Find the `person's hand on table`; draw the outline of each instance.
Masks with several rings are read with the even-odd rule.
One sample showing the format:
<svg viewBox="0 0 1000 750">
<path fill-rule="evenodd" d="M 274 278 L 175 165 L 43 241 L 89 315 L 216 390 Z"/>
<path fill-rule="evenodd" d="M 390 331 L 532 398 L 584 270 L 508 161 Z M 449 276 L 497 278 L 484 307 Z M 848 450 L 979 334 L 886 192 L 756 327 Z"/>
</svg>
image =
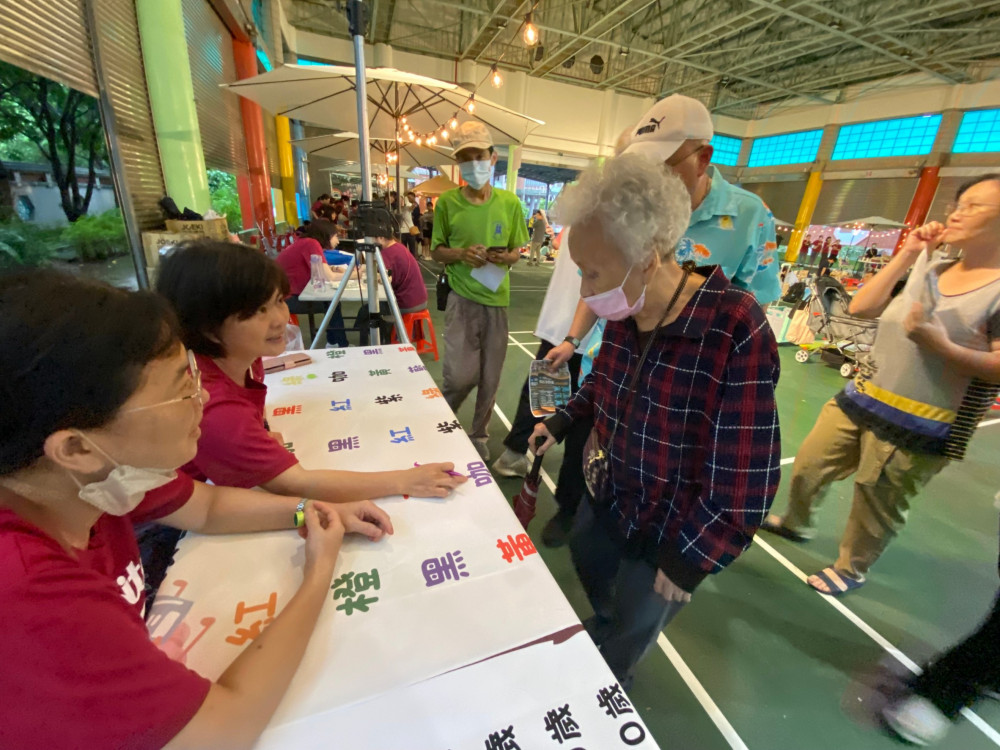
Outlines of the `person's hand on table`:
<svg viewBox="0 0 1000 750">
<path fill-rule="evenodd" d="M 334 567 L 341 548 L 345 529 L 335 505 L 320 501 L 309 501 L 304 508 L 304 526 L 299 528 L 299 533 L 305 540 L 305 575 L 316 574 L 326 577 L 332 577 Z"/>
<path fill-rule="evenodd" d="M 378 541 L 387 534 L 392 535 L 394 531 L 389 515 L 382 509 L 369 500 L 337 504 L 332 506 L 339 516 L 346 533 L 359 534 L 365 536 L 371 541 Z"/>
<path fill-rule="evenodd" d="M 671 581 L 662 570 L 657 569 L 653 590 L 662 597 L 666 602 L 689 602 L 691 598 L 691 594 L 681 588 Z"/>
<path fill-rule="evenodd" d="M 425 464 L 405 471 L 404 476 L 402 494 L 417 497 L 432 497 L 443 498 L 448 496 L 454 489 L 469 480 L 466 476 L 452 474 L 455 468 L 453 462 Z"/>
<path fill-rule="evenodd" d="M 484 245 L 478 244 L 464 249 L 461 260 L 474 268 L 479 268 L 485 265 L 487 261 L 487 250 Z"/>
<path fill-rule="evenodd" d="M 557 442 L 543 422 L 539 422 L 535 426 L 533 433 L 529 442 L 530 445 L 534 446 L 538 438 L 544 438 L 545 442 L 541 446 L 534 449 L 535 455 L 544 455 L 549 448 Z"/>
<path fill-rule="evenodd" d="M 544 359 L 550 362 L 549 369 L 554 372 L 563 364 L 568 362 L 575 353 L 575 348 L 571 342 L 564 341 L 553 348 L 544 356 Z"/>
</svg>

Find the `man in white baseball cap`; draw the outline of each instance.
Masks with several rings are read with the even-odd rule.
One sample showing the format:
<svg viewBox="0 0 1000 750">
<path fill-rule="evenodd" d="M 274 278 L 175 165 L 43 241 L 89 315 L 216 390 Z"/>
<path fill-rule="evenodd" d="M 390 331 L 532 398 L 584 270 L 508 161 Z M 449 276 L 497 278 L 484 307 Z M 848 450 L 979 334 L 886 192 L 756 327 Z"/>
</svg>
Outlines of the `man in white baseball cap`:
<svg viewBox="0 0 1000 750">
<path fill-rule="evenodd" d="M 700 101 L 675 93 L 655 103 L 633 127 L 625 145 L 620 139 L 616 152 L 642 155 L 673 171 L 685 183 L 692 200 L 692 215 L 688 229 L 678 244 L 676 258 L 679 264 L 692 258 L 698 265 L 719 265 L 735 285 L 752 293 L 763 306 L 775 301 L 780 295 L 779 264 L 775 255 L 777 247 L 773 215 L 759 197 L 727 182 L 712 164 L 714 128 L 709 111 Z M 581 300 L 566 339 L 544 356 L 556 366 L 569 361 L 578 347 L 584 352 L 579 377 L 587 377 L 600 345 L 604 326 Z M 575 504 L 563 505 L 543 530 L 542 539 L 547 546 L 559 546 L 567 540 L 576 508 Z M 516 457 L 504 454 L 501 469 L 513 465 Z M 568 449 L 563 460 L 582 463 L 582 455 L 570 455 Z"/>
</svg>

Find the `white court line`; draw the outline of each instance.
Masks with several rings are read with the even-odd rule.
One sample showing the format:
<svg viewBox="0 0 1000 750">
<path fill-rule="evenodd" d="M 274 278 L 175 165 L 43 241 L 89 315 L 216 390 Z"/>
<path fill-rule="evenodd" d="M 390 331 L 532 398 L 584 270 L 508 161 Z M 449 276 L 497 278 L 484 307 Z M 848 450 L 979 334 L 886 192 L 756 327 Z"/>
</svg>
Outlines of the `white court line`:
<svg viewBox="0 0 1000 750">
<path fill-rule="evenodd" d="M 748 750 L 747 746 L 742 740 L 697 678 L 665 635 L 661 632 L 656 640 L 659 646 L 725 739 L 734 750 Z M 541 478 L 551 492 L 555 494 L 556 484 L 543 468 L 540 472 Z M 494 404 L 494 411 L 509 431 L 512 425 L 497 404 Z M 516 345 L 534 359 L 534 354 L 518 342 L 514 341 L 511 345 Z"/>
</svg>

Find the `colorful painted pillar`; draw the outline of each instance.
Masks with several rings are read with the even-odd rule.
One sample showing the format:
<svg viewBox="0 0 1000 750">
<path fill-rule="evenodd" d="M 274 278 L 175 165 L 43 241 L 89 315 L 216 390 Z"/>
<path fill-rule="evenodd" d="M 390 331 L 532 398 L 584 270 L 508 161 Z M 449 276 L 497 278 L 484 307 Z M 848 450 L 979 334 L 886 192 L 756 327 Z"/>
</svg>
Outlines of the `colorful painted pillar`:
<svg viewBox="0 0 1000 750">
<path fill-rule="evenodd" d="M 180 208 L 188 207 L 200 213 L 206 212 L 211 206 L 206 167 L 195 105 L 187 43 L 185 35 L 181 0 L 136 0 L 136 11 L 149 98 L 166 190 Z"/>
<path fill-rule="evenodd" d="M 282 116 L 275 116 L 279 163 L 279 170 L 285 215 L 285 220 L 293 227 L 299 226 L 300 220 L 296 198 L 294 167 L 294 157 L 291 142 L 291 134 L 289 118 Z"/>
<path fill-rule="evenodd" d="M 800 205 L 785 257 L 786 261 L 793 262 L 797 260 L 805 234 L 810 224 L 821 190 L 823 180 L 820 172 L 811 172 Z"/>
<path fill-rule="evenodd" d="M 894 252 L 900 249 L 910 231 L 914 228 L 923 224 L 926 220 L 940 181 L 939 171 L 941 167 L 934 166 L 922 168 L 917 187 L 904 221 L 907 226 L 901 230 Z"/>
<path fill-rule="evenodd" d="M 268 242 L 273 244 L 275 240 L 275 231 L 262 111 L 260 105 L 244 97 L 240 97 L 240 104 L 247 154 L 250 194 L 254 222 Z M 238 77 L 242 79 L 253 77 L 257 74 L 257 60 L 255 48 L 252 43 L 233 39 L 234 58 Z"/>
<path fill-rule="evenodd" d="M 310 210 L 312 203 L 310 198 L 308 164 L 308 156 L 303 148 L 293 147 L 296 188 L 296 196 L 298 204 L 298 215 L 301 221 L 307 220 L 310 216 Z M 293 137 L 297 140 L 304 138 L 304 128 L 300 120 L 294 120 L 290 123 Z"/>
</svg>

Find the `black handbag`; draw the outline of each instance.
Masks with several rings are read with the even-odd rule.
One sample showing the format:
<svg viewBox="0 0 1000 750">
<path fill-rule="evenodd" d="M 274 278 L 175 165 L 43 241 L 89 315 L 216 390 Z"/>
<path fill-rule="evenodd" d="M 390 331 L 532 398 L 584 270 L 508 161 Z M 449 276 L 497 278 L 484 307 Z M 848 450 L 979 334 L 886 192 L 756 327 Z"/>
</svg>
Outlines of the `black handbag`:
<svg viewBox="0 0 1000 750">
<path fill-rule="evenodd" d="M 448 298 L 451 289 L 446 272 L 443 268 L 438 277 L 436 285 L 437 309 L 440 311 L 446 311 Z"/>
<path fill-rule="evenodd" d="M 592 498 L 601 503 L 607 499 L 610 477 L 610 459 L 609 452 L 621 422 L 625 418 L 643 366 L 655 337 L 681 294 L 694 267 L 694 263 L 686 262 L 683 267 L 685 274 L 659 321 L 650 336 L 642 353 L 626 393 L 626 397 L 620 413 L 622 418 L 616 421 L 607 443 L 607 448 L 599 443 L 595 426 L 588 437 L 584 450 L 583 471 L 586 487 Z"/>
</svg>

